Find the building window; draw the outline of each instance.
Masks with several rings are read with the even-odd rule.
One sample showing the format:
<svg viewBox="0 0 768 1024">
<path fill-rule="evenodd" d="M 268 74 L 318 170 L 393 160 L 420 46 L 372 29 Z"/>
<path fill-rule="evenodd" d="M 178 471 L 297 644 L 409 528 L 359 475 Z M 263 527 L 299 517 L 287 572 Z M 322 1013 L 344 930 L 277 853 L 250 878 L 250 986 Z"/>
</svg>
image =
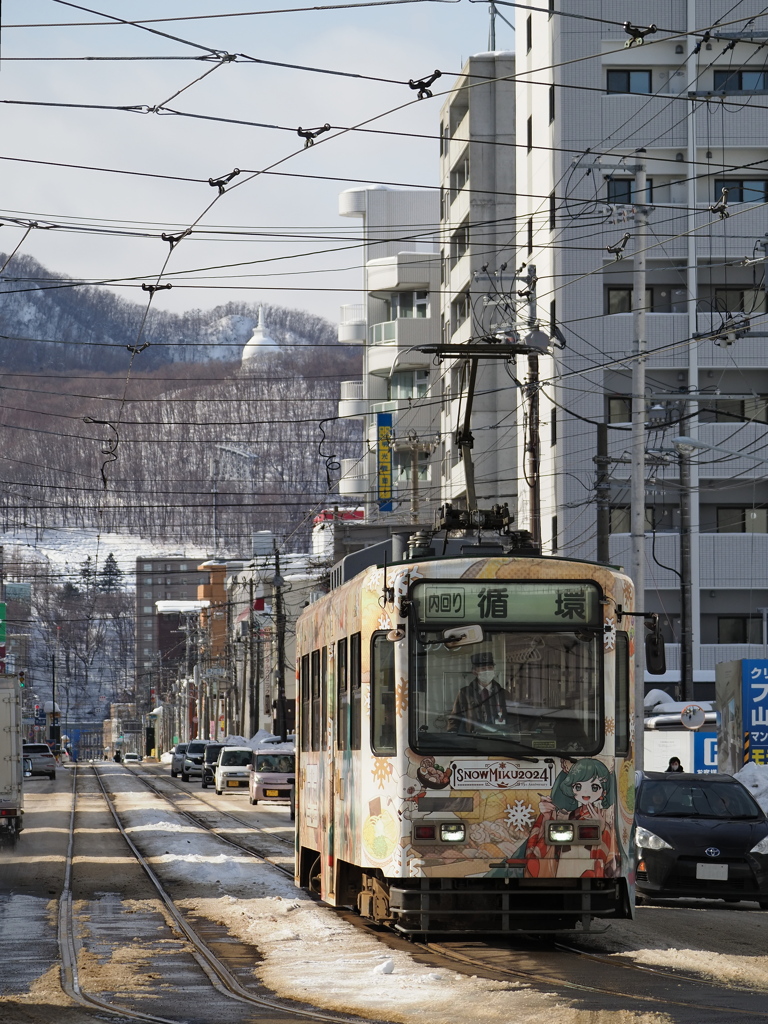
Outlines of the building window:
<svg viewBox="0 0 768 1024">
<path fill-rule="evenodd" d="M 394 482 L 401 483 L 410 482 L 412 478 L 412 453 L 407 450 L 393 452 L 392 474 Z M 423 451 L 418 453 L 418 479 L 424 481 L 428 479 L 430 452 Z"/>
<path fill-rule="evenodd" d="M 652 90 L 652 73 L 650 69 L 636 70 L 607 70 L 607 92 L 614 94 L 650 94 Z"/>
<path fill-rule="evenodd" d="M 723 188 L 728 190 L 727 200 L 728 204 L 737 203 L 764 203 L 768 198 L 768 179 L 761 179 L 715 179 L 714 186 L 715 202 L 721 198 Z"/>
<path fill-rule="evenodd" d="M 388 400 L 394 400 L 422 398 L 426 395 L 429 384 L 429 370 L 414 370 L 412 371 L 399 371 L 393 374 L 388 380 Z"/>
<path fill-rule="evenodd" d="M 717 532 L 722 533 L 753 533 L 764 534 L 768 533 L 768 510 L 764 508 L 740 507 L 717 507 Z"/>
<path fill-rule="evenodd" d="M 731 423 L 752 421 L 762 423 L 768 423 L 768 396 L 758 396 L 743 400 L 702 401 L 699 408 L 699 422 L 712 422 Z"/>
<path fill-rule="evenodd" d="M 533 119 L 530 115 L 527 120 L 526 133 L 526 139 L 527 151 L 530 153 L 533 147 Z"/>
<path fill-rule="evenodd" d="M 721 313 L 763 313 L 766 309 L 765 292 L 759 289 L 745 288 L 740 286 L 730 287 L 704 286 L 701 290 L 699 312 L 706 312 L 711 311 Z"/>
<path fill-rule="evenodd" d="M 151 572 L 153 567 L 151 563 L 145 563 L 142 568 L 144 572 Z"/>
<path fill-rule="evenodd" d="M 714 75 L 714 90 L 725 92 L 753 92 L 766 91 L 768 84 L 768 77 L 765 71 L 746 69 L 738 70 L 715 70 Z"/>
<path fill-rule="evenodd" d="M 387 320 L 391 321 L 402 318 L 427 318 L 429 314 L 428 291 L 405 291 L 403 292 L 393 292 L 386 301 L 387 311 Z"/>
<path fill-rule="evenodd" d="M 451 303 L 452 323 L 452 331 L 456 331 L 462 323 L 463 323 L 469 318 L 471 309 L 469 292 L 464 292 Z"/>
<path fill-rule="evenodd" d="M 188 565 L 185 563 L 183 563 L 179 565 L 179 571 L 184 572 L 188 571 Z"/>
<path fill-rule="evenodd" d="M 718 616 L 717 623 L 717 644 L 762 644 L 762 618 L 745 615 L 742 616 Z"/>
<path fill-rule="evenodd" d="M 151 614 L 153 611 L 153 607 L 150 605 L 147 605 L 143 606 L 143 613 L 146 614 Z"/>
<path fill-rule="evenodd" d="M 528 15 L 526 22 L 526 52 L 529 53 L 532 48 L 532 16 Z"/>
<path fill-rule="evenodd" d="M 557 408 L 553 406 L 550 415 L 550 441 L 552 447 L 557 444 Z"/>
<path fill-rule="evenodd" d="M 609 176 L 606 180 L 607 192 L 607 200 L 609 204 L 630 205 L 640 201 L 635 189 L 635 177 L 618 178 Z M 653 195 L 653 179 L 646 179 L 646 193 L 643 202 L 651 202 Z"/>
<path fill-rule="evenodd" d="M 646 288 L 646 301 L 645 308 L 647 313 L 685 313 L 687 305 L 687 294 L 686 289 L 667 285 L 659 285 Z M 605 287 L 605 314 L 610 315 L 628 313 L 632 312 L 632 304 L 633 288 L 628 285 Z"/>
<path fill-rule="evenodd" d="M 143 591 L 143 597 L 146 599 L 151 599 L 152 597 L 152 589 Z"/>
<path fill-rule="evenodd" d="M 555 88 L 554 84 L 549 86 L 549 123 L 552 124 L 555 119 Z"/>
<path fill-rule="evenodd" d="M 453 267 L 467 252 L 469 245 L 469 241 L 470 231 L 468 223 L 463 223 L 451 237 L 450 241 L 451 263 Z"/>
<path fill-rule="evenodd" d="M 469 155 L 467 151 L 453 168 L 450 175 L 450 193 L 451 203 L 455 199 L 457 195 L 465 186 L 469 179 Z"/>
<path fill-rule="evenodd" d="M 631 533 L 631 510 L 629 506 L 615 506 L 610 509 L 610 525 L 609 530 L 611 534 L 617 533 L 626 534 Z M 653 532 L 662 529 L 668 531 L 672 528 L 671 524 L 662 522 L 668 517 L 667 512 L 659 510 L 652 506 L 645 506 L 645 532 Z"/>
</svg>

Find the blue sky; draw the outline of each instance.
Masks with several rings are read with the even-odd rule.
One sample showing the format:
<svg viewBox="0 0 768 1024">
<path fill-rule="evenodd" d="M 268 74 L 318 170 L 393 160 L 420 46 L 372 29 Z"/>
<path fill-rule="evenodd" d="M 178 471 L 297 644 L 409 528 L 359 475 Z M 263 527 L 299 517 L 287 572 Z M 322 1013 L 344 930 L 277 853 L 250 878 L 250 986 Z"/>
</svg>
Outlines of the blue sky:
<svg viewBox="0 0 768 1024">
<path fill-rule="evenodd" d="M 141 281 L 152 282 L 169 254 L 169 244 L 159 239 L 104 235 L 104 228 L 120 226 L 131 232 L 174 232 L 194 222 L 217 193 L 206 182 L 237 167 L 254 172 L 301 149 L 301 141 L 294 133 L 164 114 L 3 103 L 1 156 L 202 179 L 184 182 L 3 161 L 0 250 L 8 253 L 17 245 L 55 271 L 90 279 L 136 277 L 133 287 L 114 286 L 126 299 L 142 300 Z M 3 101 L 171 108 L 191 114 L 287 126 L 350 125 L 378 115 L 414 98 L 408 87 L 241 62 L 217 66 L 202 50 L 50 0 L 6 0 L 3 7 L 0 95 Z M 356 300 L 354 292 L 282 291 L 278 287 L 356 288 L 360 283 L 358 250 L 286 260 L 224 272 L 241 288 L 221 288 L 221 273 L 201 269 L 217 265 L 260 260 L 348 244 L 337 238 L 355 231 L 356 222 L 337 217 L 337 195 L 346 184 L 263 175 L 247 182 L 243 172 L 237 185 L 197 223 L 200 232 L 176 246 L 167 266 L 171 272 L 201 270 L 175 279 L 173 290 L 157 294 L 156 305 L 171 310 L 209 307 L 237 298 L 301 307 L 335 320 L 339 304 Z M 446 88 L 466 57 L 487 47 L 488 5 L 460 3 L 420 3 L 367 8 L 151 23 L 149 27 L 222 52 L 408 81 L 440 68 L 447 76 L 436 86 Z M 278 170 L 361 179 L 437 184 L 437 141 L 350 133 L 292 156 Z M 213 6 L 194 0 L 167 2 L 96 3 L 92 10 L 134 20 L 210 14 Z M 378 120 L 375 127 L 436 135 L 441 98 L 437 96 Z M 220 0 L 215 13 L 268 10 L 290 4 Z M 6 223 L 11 218 L 89 227 L 81 232 L 19 228 Z M 497 47 L 513 48 L 513 32 L 501 22 L 497 28 Z M 61 60 L 74 57 L 175 57 L 183 60 Z M 264 232 L 260 237 L 224 237 L 214 228 Z"/>
</svg>

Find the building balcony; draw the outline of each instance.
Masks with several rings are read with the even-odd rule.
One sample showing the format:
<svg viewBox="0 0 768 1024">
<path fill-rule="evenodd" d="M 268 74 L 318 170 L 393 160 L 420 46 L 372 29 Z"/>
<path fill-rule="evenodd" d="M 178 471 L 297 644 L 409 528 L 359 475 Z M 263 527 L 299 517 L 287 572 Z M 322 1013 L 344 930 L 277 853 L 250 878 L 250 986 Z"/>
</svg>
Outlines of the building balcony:
<svg viewBox="0 0 768 1024">
<path fill-rule="evenodd" d="M 714 671 L 717 665 L 726 662 L 743 659 L 761 659 L 765 656 L 764 647 L 760 644 L 701 644 L 700 649 L 700 670 L 705 671 Z M 674 644 L 665 644 L 667 670 L 680 672 L 680 644 Z M 666 684 L 662 682 L 660 686 L 664 689 Z"/>
<path fill-rule="evenodd" d="M 340 316 L 338 332 L 338 339 L 340 343 L 355 344 L 364 344 L 366 337 L 366 314 L 364 304 L 349 304 L 340 306 Z"/>
<path fill-rule="evenodd" d="M 740 450 L 753 451 L 757 458 L 768 458 L 768 453 L 765 449 L 765 445 L 768 440 L 768 424 L 754 422 L 701 423 L 698 430 L 698 438 L 702 443 L 721 446 L 736 452 Z M 739 480 L 748 482 L 756 477 L 765 478 L 768 468 L 765 464 L 751 459 L 741 457 L 731 460 L 722 452 L 708 452 L 702 448 L 695 457 L 700 477 L 708 479 L 730 479 L 738 474 Z"/>
<path fill-rule="evenodd" d="M 768 534 L 704 533 L 699 536 L 699 589 L 759 590 L 768 589 Z M 646 535 L 646 586 L 648 590 L 657 589 L 680 590 L 680 580 L 675 570 L 679 570 L 679 535 L 675 533 L 657 533 L 654 547 L 653 538 Z M 631 536 L 627 534 L 613 534 L 610 539 L 610 562 L 623 566 L 627 572 L 631 565 Z"/>
<path fill-rule="evenodd" d="M 339 493 L 344 496 L 362 498 L 369 496 L 370 481 L 368 471 L 368 459 L 364 456 L 361 458 L 341 459 L 341 475 L 338 485 Z"/>
<path fill-rule="evenodd" d="M 370 346 L 367 351 L 367 373 L 390 376 L 396 363 L 396 369 L 401 370 L 425 368 L 430 367 L 433 356 L 417 351 L 422 346 L 437 344 L 439 340 L 439 320 L 435 316 L 425 318 L 402 318 L 373 325 L 369 330 Z"/>
<path fill-rule="evenodd" d="M 368 403 L 363 394 L 363 380 L 353 380 L 340 382 L 340 398 L 338 408 L 338 414 L 340 418 L 361 418 L 367 413 Z"/>
</svg>

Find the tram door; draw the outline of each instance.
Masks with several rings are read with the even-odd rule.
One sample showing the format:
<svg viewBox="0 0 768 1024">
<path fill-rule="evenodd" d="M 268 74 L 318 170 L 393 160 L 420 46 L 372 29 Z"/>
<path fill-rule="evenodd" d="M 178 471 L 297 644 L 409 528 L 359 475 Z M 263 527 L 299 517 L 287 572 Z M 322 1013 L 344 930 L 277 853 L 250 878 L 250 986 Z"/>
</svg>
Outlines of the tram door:
<svg viewBox="0 0 768 1024">
<path fill-rule="evenodd" d="M 335 866 L 334 847 L 335 825 L 335 778 L 334 767 L 336 760 L 336 730 L 333 726 L 335 701 L 334 690 L 336 675 L 334 661 L 335 646 L 332 642 L 327 648 L 323 648 L 322 667 L 322 698 L 324 711 L 322 749 L 325 761 L 322 779 L 323 791 L 321 795 L 325 814 L 323 833 L 325 848 L 321 853 L 323 860 L 323 892 L 333 897 L 335 890 Z"/>
</svg>

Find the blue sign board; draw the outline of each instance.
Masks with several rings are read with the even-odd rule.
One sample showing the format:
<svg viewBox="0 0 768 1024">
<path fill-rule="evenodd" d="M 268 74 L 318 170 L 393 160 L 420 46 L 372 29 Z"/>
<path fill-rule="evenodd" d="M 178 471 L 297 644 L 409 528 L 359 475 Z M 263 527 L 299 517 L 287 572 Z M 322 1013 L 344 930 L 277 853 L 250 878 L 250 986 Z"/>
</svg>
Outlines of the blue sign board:
<svg viewBox="0 0 768 1024">
<path fill-rule="evenodd" d="M 744 752 L 744 761 L 752 761 L 758 764 L 768 764 L 768 660 L 746 660 L 742 661 L 742 717 L 745 747 Z"/>
<path fill-rule="evenodd" d="M 693 763 L 692 772 L 699 774 L 718 773 L 717 746 L 717 733 L 694 731 L 693 735 Z"/>
<path fill-rule="evenodd" d="M 391 413 L 377 413 L 376 447 L 377 467 L 377 489 L 379 510 L 385 512 L 391 512 L 393 508 L 392 496 L 393 492 L 392 467 L 393 459 L 393 453 L 391 445 L 393 433 Z"/>
</svg>

